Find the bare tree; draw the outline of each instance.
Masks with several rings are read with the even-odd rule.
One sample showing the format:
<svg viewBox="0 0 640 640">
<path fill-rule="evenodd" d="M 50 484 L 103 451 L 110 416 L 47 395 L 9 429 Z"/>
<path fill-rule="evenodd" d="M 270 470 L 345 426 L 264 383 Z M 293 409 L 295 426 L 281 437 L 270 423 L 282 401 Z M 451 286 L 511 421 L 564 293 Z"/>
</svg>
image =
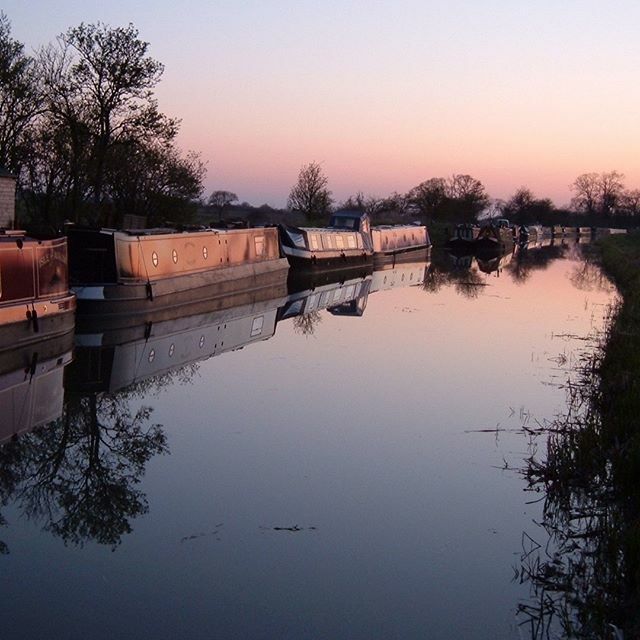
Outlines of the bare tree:
<svg viewBox="0 0 640 640">
<path fill-rule="evenodd" d="M 585 173 L 577 177 L 570 187 L 575 194 L 571 201 L 571 205 L 573 209 L 579 212 L 590 214 L 596 213 L 598 206 L 600 188 L 599 185 L 599 175 L 596 173 Z"/>
<path fill-rule="evenodd" d="M 319 163 L 313 162 L 302 167 L 299 173 L 297 182 L 291 189 L 288 200 L 288 208 L 301 211 L 309 219 L 321 219 L 329 214 L 333 202 L 331 192 L 328 188 L 328 179 L 323 173 Z"/>
<path fill-rule="evenodd" d="M 408 199 L 412 204 L 416 205 L 423 215 L 436 218 L 447 198 L 447 188 L 446 181 L 442 178 L 432 178 L 423 182 L 411 189 L 407 195 Z"/>
<path fill-rule="evenodd" d="M 18 174 L 25 158 L 29 136 L 29 128 L 42 109 L 42 101 L 33 59 L 25 55 L 23 45 L 11 37 L 11 25 L 6 15 L 0 11 L 0 164 Z"/>
<path fill-rule="evenodd" d="M 599 181 L 600 195 L 600 208 L 603 215 L 608 217 L 612 215 L 615 211 L 622 198 L 624 191 L 624 175 L 616 171 L 601 174 Z"/>
<path fill-rule="evenodd" d="M 570 187 L 575 194 L 572 200 L 572 208 L 580 213 L 591 214 L 599 214 L 607 217 L 613 214 L 623 198 L 624 192 L 624 175 L 616 171 L 605 173 L 588 173 L 580 175 Z"/>
<path fill-rule="evenodd" d="M 620 209 L 625 215 L 634 216 L 640 215 L 640 189 L 634 189 L 632 190 L 628 190 L 623 193 L 620 202 Z"/>
<path fill-rule="evenodd" d="M 207 203 L 217 209 L 219 220 L 222 220 L 224 210 L 226 206 L 234 202 L 238 201 L 238 196 L 232 192 L 224 190 L 217 190 L 212 192 L 207 201 Z"/>
</svg>

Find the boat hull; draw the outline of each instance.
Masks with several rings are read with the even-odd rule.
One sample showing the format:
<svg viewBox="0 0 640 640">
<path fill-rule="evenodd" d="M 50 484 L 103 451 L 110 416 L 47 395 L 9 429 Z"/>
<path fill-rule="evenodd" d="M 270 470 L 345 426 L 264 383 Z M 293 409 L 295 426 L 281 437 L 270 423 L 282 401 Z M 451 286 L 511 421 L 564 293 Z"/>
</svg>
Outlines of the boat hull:
<svg viewBox="0 0 640 640">
<path fill-rule="evenodd" d="M 277 230 L 273 227 L 223 231 L 205 231 L 189 233 L 164 233 L 128 234 L 120 232 L 80 232 L 71 245 L 71 258 L 75 282 L 73 288 L 78 298 L 78 314 L 84 316 L 94 316 L 120 314 L 142 315 L 160 310 L 169 310 L 243 291 L 252 291 L 276 284 L 286 277 L 288 262 L 280 253 Z M 92 249 L 101 254 L 103 263 L 100 269 L 92 271 L 89 262 Z M 109 281 L 94 281 L 105 276 Z"/>
<path fill-rule="evenodd" d="M 24 236 L 20 231 L 0 237 L 0 351 L 9 350 L 70 332 L 74 327 L 75 296 L 69 291 L 67 269 L 67 247 L 65 238 L 53 240 L 38 240 Z"/>
</svg>

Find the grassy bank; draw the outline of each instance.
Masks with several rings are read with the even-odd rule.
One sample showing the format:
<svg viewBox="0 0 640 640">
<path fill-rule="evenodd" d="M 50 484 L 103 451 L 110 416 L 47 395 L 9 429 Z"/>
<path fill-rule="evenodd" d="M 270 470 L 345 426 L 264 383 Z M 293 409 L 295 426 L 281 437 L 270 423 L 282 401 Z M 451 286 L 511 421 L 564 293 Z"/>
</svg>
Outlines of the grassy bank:
<svg viewBox="0 0 640 640">
<path fill-rule="evenodd" d="M 623 297 L 623 301 L 614 319 L 606 345 L 600 371 L 599 411 L 602 423 L 603 447 L 609 448 L 613 483 L 612 490 L 622 514 L 624 526 L 621 550 L 624 558 L 627 605 L 630 623 L 625 637 L 640 637 L 640 231 L 625 236 L 611 237 L 601 243 L 603 267 L 618 287 Z"/>
<path fill-rule="evenodd" d="M 585 356 L 578 378 L 567 386 L 568 410 L 551 423 L 542 457 L 532 456 L 523 471 L 530 489 L 544 496 L 543 518 L 540 526 L 550 538 L 543 554 L 526 554 L 520 573 L 532 584 L 534 597 L 519 608 L 532 622 L 532 639 L 547 637 L 546 632 L 559 625 L 563 632 L 552 637 L 619 639 L 640 638 L 640 237 L 640 233 L 606 238 L 598 246 L 603 268 L 622 294 L 622 301 L 613 312 L 600 348 Z"/>
<path fill-rule="evenodd" d="M 612 438 L 625 440 L 633 465 L 632 473 L 640 472 L 640 232 L 623 236 L 612 236 L 601 242 L 601 251 L 603 268 L 616 284 L 623 297 L 623 301 L 614 318 L 608 338 L 600 371 L 601 383 L 601 408 L 604 425 Z"/>
</svg>

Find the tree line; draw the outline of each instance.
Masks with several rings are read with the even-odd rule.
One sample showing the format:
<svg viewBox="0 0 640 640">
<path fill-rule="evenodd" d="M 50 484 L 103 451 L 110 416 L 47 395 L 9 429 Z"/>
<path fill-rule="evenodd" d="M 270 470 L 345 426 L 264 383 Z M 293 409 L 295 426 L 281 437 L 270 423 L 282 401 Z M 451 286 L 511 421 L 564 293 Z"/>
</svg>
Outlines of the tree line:
<svg viewBox="0 0 640 640">
<path fill-rule="evenodd" d="M 5 14 L 0 14 L 0 164 L 17 177 L 19 224 L 58 228 L 65 221 L 97 225 L 119 226 L 126 215 L 139 216 L 151 224 L 158 224 L 167 219 L 182 220 L 191 217 L 201 192 L 205 168 L 198 155 L 192 152 L 183 154 L 175 144 L 180 122 L 160 112 L 154 91 L 163 74 L 163 65 L 148 55 L 149 44 L 141 40 L 135 26 L 112 28 L 104 24 L 81 24 L 58 36 L 54 42 L 41 48 L 33 55 L 27 55 L 23 44 L 12 38 L 10 22 Z"/>
<path fill-rule="evenodd" d="M 467 174 L 455 174 L 448 178 L 438 177 L 424 181 L 403 194 L 395 193 L 383 198 L 357 193 L 338 203 L 333 198 L 328 186 L 328 179 L 317 162 L 313 162 L 302 167 L 288 198 L 288 208 L 299 211 L 312 220 L 320 220 L 327 217 L 335 208 L 365 211 L 373 217 L 395 216 L 400 218 L 415 216 L 431 222 L 472 222 L 482 218 L 506 217 L 516 224 L 540 223 L 545 225 L 562 224 L 596 225 L 613 222 L 628 223 L 640 216 L 640 189 L 629 190 L 625 187 L 623 174 L 617 172 L 581 174 L 569 187 L 574 195 L 568 208 L 557 208 L 549 198 L 537 198 L 529 188 L 520 186 L 508 200 L 494 199 L 490 197 L 481 181 Z"/>
<path fill-rule="evenodd" d="M 165 67 L 148 55 L 149 44 L 141 39 L 134 25 L 114 28 L 104 24 L 81 24 L 59 35 L 54 41 L 28 56 L 23 45 L 12 37 L 9 19 L 0 11 L 0 165 L 18 177 L 18 222 L 21 226 L 60 229 L 64 222 L 117 227 L 127 223 L 152 225 L 190 223 L 205 206 L 217 214 L 217 223 L 234 211 L 238 196 L 229 190 L 215 190 L 206 201 L 201 200 L 205 167 L 197 152 L 182 153 L 175 142 L 181 122 L 160 112 L 154 93 Z M 422 218 L 426 222 L 470 222 L 482 217 L 507 217 L 515 223 L 570 224 L 632 224 L 640 213 L 640 189 L 627 190 L 622 173 L 582 173 L 570 186 L 573 196 L 570 207 L 558 210 L 549 198 L 537 198 L 527 187 L 521 187 L 506 201 L 491 198 L 481 181 L 467 174 L 428 178 L 405 193 L 395 192 L 383 198 L 357 193 L 337 204 L 320 164 L 313 162 L 303 166 L 290 192 L 286 207 L 316 222 L 325 221 L 335 207 L 363 210 L 380 219 Z M 286 212 L 260 206 L 255 212 L 270 216 L 273 220 Z"/>
</svg>

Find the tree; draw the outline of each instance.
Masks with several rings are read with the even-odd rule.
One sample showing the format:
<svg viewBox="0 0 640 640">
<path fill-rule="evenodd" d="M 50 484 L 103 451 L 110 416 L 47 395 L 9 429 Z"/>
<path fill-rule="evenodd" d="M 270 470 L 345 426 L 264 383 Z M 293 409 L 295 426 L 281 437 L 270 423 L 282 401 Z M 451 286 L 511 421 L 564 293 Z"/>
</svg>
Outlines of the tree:
<svg viewBox="0 0 640 640">
<path fill-rule="evenodd" d="M 452 202 L 459 217 L 464 220 L 471 220 L 476 219 L 481 212 L 488 206 L 490 199 L 484 187 L 480 181 L 467 174 L 454 174 L 447 182 L 447 196 Z"/>
<path fill-rule="evenodd" d="M 342 209 L 366 212 L 369 216 L 373 216 L 383 209 L 383 201 L 373 196 L 367 196 L 362 192 L 358 191 L 355 195 L 347 197 L 347 199 L 338 206 Z"/>
<path fill-rule="evenodd" d="M 617 207 L 621 200 L 625 189 L 623 184 L 624 176 L 616 171 L 601 174 L 598 182 L 599 188 L 601 214 L 606 217 L 610 217 L 616 211 Z"/>
<path fill-rule="evenodd" d="M 622 195 L 619 208 L 622 213 L 629 216 L 636 216 L 640 215 L 640 189 L 626 190 Z"/>
<path fill-rule="evenodd" d="M 218 210 L 219 220 L 222 220 L 224 210 L 226 206 L 234 202 L 238 201 L 238 196 L 232 192 L 224 190 L 217 190 L 212 192 L 207 201 L 209 205 L 214 207 Z"/>
<path fill-rule="evenodd" d="M 423 182 L 411 189 L 407 195 L 408 200 L 417 207 L 423 215 L 431 218 L 435 218 L 442 213 L 443 205 L 447 199 L 447 188 L 446 181 L 442 178 L 432 178 Z"/>
<path fill-rule="evenodd" d="M 72 28 L 58 38 L 57 43 L 43 48 L 38 52 L 36 69 L 41 80 L 43 108 L 32 127 L 32 143 L 25 161 L 23 199 L 32 221 L 58 227 L 63 219 L 95 225 L 121 226 L 124 214 L 144 215 L 148 221 L 187 221 L 195 210 L 194 200 L 200 196 L 205 169 L 197 154 L 182 155 L 174 145 L 179 122 L 159 112 L 152 90 L 160 80 L 163 68 L 160 63 L 147 56 L 148 44 L 140 40 L 135 27 L 113 28 L 99 23 Z"/>
<path fill-rule="evenodd" d="M 290 192 L 287 205 L 289 209 L 299 210 L 309 219 L 319 220 L 328 215 L 333 203 L 331 191 L 328 190 L 328 180 L 318 163 L 313 162 L 302 167 L 299 173 L 297 182 L 292 188 Z"/>
<path fill-rule="evenodd" d="M 531 190 L 525 187 L 520 187 L 515 193 L 503 206 L 503 215 L 512 221 L 521 224 L 525 224 L 535 222 L 548 222 L 549 215 L 553 210 L 553 205 L 550 199 L 536 199 Z"/>
<path fill-rule="evenodd" d="M 571 205 L 573 209 L 581 213 L 592 214 L 597 213 L 599 197 L 599 175 L 596 173 L 585 173 L 577 177 L 570 187 L 575 194 L 571 201 Z"/>
<path fill-rule="evenodd" d="M 42 101 L 33 59 L 25 55 L 23 45 L 11 37 L 11 25 L 6 15 L 0 11 L 0 164 L 19 175 L 27 151 L 30 127 L 42 109 Z"/>
<path fill-rule="evenodd" d="M 117 220 L 122 220 L 125 214 L 130 214 L 145 217 L 148 226 L 157 226 L 168 223 L 179 224 L 190 222 L 197 208 L 196 201 L 202 191 L 202 180 L 206 169 L 196 153 L 190 153 L 185 156 L 180 155 L 173 145 L 160 142 L 148 143 L 131 141 L 114 147 L 113 160 L 106 175 L 107 181 L 107 193 L 114 209 L 114 215 Z"/>
<path fill-rule="evenodd" d="M 160 63 L 147 56 L 148 43 L 141 41 L 134 26 L 115 28 L 99 23 L 72 28 L 59 37 L 56 45 L 51 45 L 40 50 L 38 60 L 47 112 L 40 122 L 40 137 L 48 139 L 49 152 L 56 152 L 51 161 L 58 163 L 64 153 L 69 178 L 56 198 L 67 201 L 68 211 L 76 221 L 80 220 L 84 209 L 90 223 L 116 223 L 110 219 L 109 187 L 107 177 L 115 162 L 122 164 L 121 145 L 147 146 L 161 142 L 168 146 L 177 134 L 178 122 L 159 113 L 152 91 L 160 79 L 164 67 Z M 83 205 L 89 199 L 94 209 L 88 213 Z M 46 172 L 48 168 L 39 160 L 40 169 Z M 38 175 L 40 185 L 47 180 Z"/>
<path fill-rule="evenodd" d="M 570 187 L 575 194 L 571 203 L 574 210 L 585 215 L 597 214 L 608 217 L 614 213 L 624 194 L 624 175 L 616 171 L 605 173 L 588 173 L 580 175 Z"/>
</svg>

